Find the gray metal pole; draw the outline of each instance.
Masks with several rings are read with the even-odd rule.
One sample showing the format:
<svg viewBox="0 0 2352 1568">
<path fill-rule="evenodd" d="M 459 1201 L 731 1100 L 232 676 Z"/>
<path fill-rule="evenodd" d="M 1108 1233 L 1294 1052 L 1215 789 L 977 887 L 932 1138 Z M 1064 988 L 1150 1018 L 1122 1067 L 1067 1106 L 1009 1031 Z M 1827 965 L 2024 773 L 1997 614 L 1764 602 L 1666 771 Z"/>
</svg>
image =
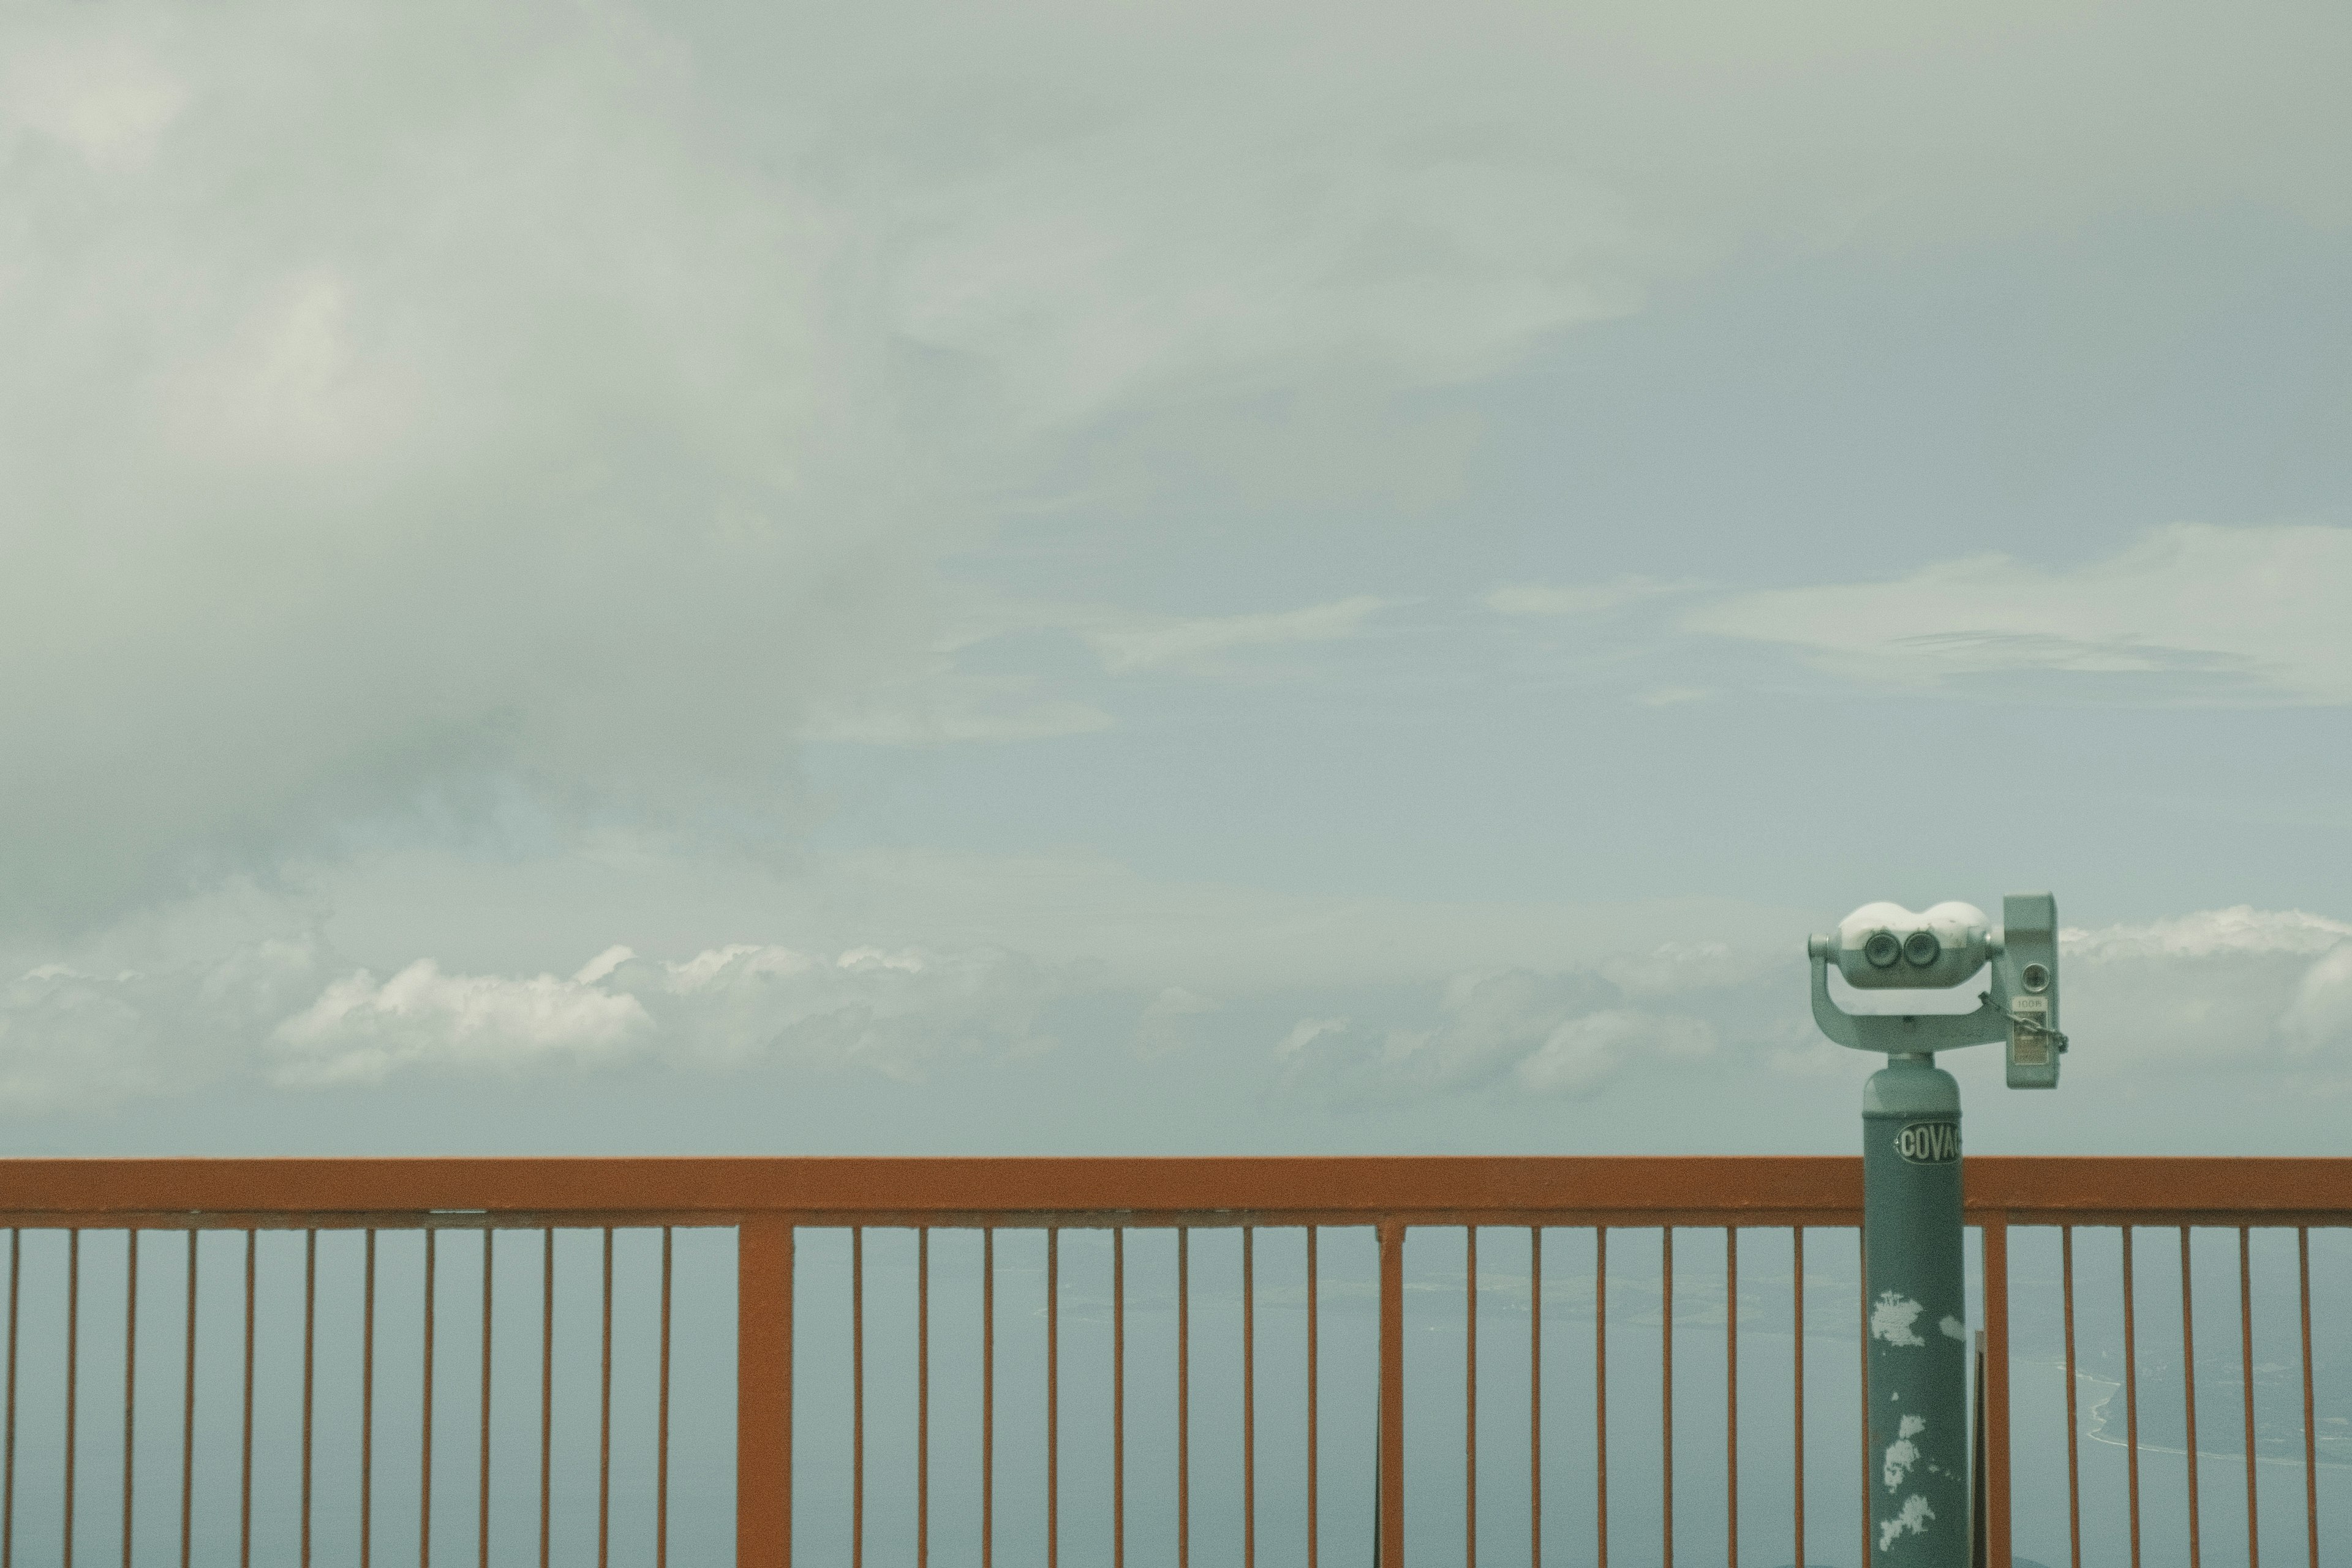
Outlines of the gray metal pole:
<svg viewBox="0 0 2352 1568">
<path fill-rule="evenodd" d="M 1869 1313 L 1868 1387 L 1872 1568 L 1969 1568 L 1969 1481 L 1967 1380 L 1969 1342 L 1963 1264 L 1959 1097 L 1956 1081 L 1921 1053 L 1895 1055 L 1867 1081 L 1864 1095 L 1864 1270 Z"/>
</svg>

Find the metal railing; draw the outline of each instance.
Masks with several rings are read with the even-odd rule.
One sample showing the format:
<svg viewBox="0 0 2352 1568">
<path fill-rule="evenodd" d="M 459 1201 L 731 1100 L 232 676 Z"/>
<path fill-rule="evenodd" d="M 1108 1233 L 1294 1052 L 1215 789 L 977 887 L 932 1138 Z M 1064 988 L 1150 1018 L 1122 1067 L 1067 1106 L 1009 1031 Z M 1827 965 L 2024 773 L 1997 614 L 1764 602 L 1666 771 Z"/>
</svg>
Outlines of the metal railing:
<svg viewBox="0 0 2352 1568">
<path fill-rule="evenodd" d="M 1059 1568 L 1074 1451 L 1107 1481 L 1084 1561 L 1192 1560 L 1195 1521 L 1214 1514 L 1240 1562 L 1355 1560 L 1357 1529 L 1387 1568 L 1415 1561 L 1491 1558 L 1609 1563 L 1613 1495 L 1623 1559 L 1674 1563 L 1675 1525 L 1700 1519 L 1675 1471 L 1705 1465 L 1708 1551 L 1736 1568 L 1743 1541 L 1782 1540 L 1807 1563 L 1807 1499 L 1853 1508 L 1860 1533 L 1840 1536 L 1867 1562 L 1871 1472 L 1860 1420 L 1864 1310 L 1858 1266 L 1823 1312 L 1822 1263 L 1853 1259 L 1853 1243 L 1806 1251 L 1809 1231 L 1859 1231 L 1861 1162 L 1839 1158 L 1210 1158 L 0 1161 L 0 1223 L 10 1227 L 0 1568 L 102 1551 L 125 1562 L 373 1561 L 394 1526 L 420 1561 L 586 1561 L 668 1562 L 674 1541 L 725 1493 L 715 1452 L 674 1462 L 675 1434 L 719 1431 L 731 1405 L 734 1560 L 791 1564 L 797 1506 L 824 1504 L 844 1560 L 863 1568 L 870 1531 L 885 1522 L 929 1563 L 937 1467 L 978 1485 L 972 1554 L 992 1565 L 999 1537 L 1001 1361 L 1039 1403 L 1019 1485 L 1043 1484 L 1037 1560 Z M 2073 1563 L 2084 1563 L 2077 1236 L 2118 1237 L 2129 1562 L 2141 1561 L 2144 1452 L 2182 1454 L 2188 1561 L 2201 1563 L 2200 1470 L 2193 1233 L 2214 1226 L 2235 1242 L 2247 1563 L 2260 1562 L 2266 1439 L 2257 1423 L 2256 1237 L 2293 1237 L 2304 1559 L 2323 1562 L 2311 1232 L 2352 1226 L 2352 1160 L 1973 1159 L 1967 1165 L 1967 1221 L 1979 1232 L 1981 1562 L 2011 1563 L 2015 1462 L 2012 1407 L 2012 1237 L 2056 1239 L 2055 1316 L 2063 1321 L 2065 1473 L 2032 1460 L 2021 1490 L 2039 1509 L 2063 1496 Z M 869 1237 L 912 1248 L 914 1327 L 883 1368 L 911 1379 L 912 1452 L 869 1498 Z M 2179 1233 L 2181 1443 L 2143 1442 L 2139 1231 Z M 934 1237 L 977 1236 L 978 1355 L 934 1359 Z M 1173 1447 L 1144 1476 L 1130 1457 L 1137 1358 L 1172 1349 Z M 1195 1233 L 1237 1232 L 1236 1344 L 1200 1339 Z M 1195 1362 L 1203 1354 L 1238 1375 L 1238 1417 L 1207 1494 L 1196 1472 Z M 1808 1409 L 1807 1342 L 1852 1323 L 1852 1403 Z M 1261 1433 L 1270 1419 L 1304 1440 L 1303 1468 L 1284 1460 L 1285 1538 L 1261 1539 Z M 1000 1353 L 1000 1235 L 1041 1288 L 1018 1321 L 1043 1344 Z M 1169 1345 L 1139 1343 L 1132 1276 L 1172 1263 Z M 1559 1410 L 1562 1311 L 1590 1326 L 1588 1410 Z M 934 1427 L 934 1385 L 976 1373 L 976 1430 L 944 1451 Z M 1779 1428 L 1766 1468 L 1789 1475 L 1785 1509 L 1740 1481 L 1740 1436 L 1768 1418 Z M 1654 1327 L 1656 1404 L 1611 1416 L 1610 1390 Z M 1507 1341 L 1506 1384 L 1480 1370 L 1480 1323 L 1525 1296 L 1525 1339 Z M 1788 1399 L 1756 1398 L 1758 1334 L 1790 1342 Z M 1262 1410 L 1263 1315 L 1283 1313 L 1284 1391 Z M 1721 1410 L 1720 1455 L 1676 1438 L 1676 1412 Z M 1453 1331 L 1407 1336 L 1409 1318 L 1460 1309 L 1459 1385 L 1447 1391 Z M 1826 1426 L 1858 1467 L 1853 1482 L 1807 1473 Z M 97 1431 L 86 1384 L 121 1392 L 120 1425 Z M 1460 1457 L 1431 1461 L 1440 1408 L 1460 1422 Z M 1629 1549 L 1622 1499 L 1639 1490 L 1657 1510 Z M 1088 1246 L 1092 1284 L 1071 1286 L 1064 1239 Z M 1347 1404 L 1347 1452 L 1334 1458 L 1324 1407 Z M 396 1339 L 404 1402 L 386 1415 L 387 1360 Z M 1083 1330 L 1100 1343 L 1077 1373 L 1065 1342 Z M 1361 1291 L 1339 1254 L 1370 1239 Z M 1654 1463 L 1629 1464 L 1626 1431 L 1654 1440 Z M 1443 1276 L 1408 1279 L 1409 1237 Z M 1693 1390 L 1689 1361 L 1712 1383 L 1720 1310 L 1720 1389 Z M 1496 1394 L 1528 1418 L 1506 1445 Z M 1261 1281 L 1266 1258 L 1299 1274 L 1273 1291 Z M 1348 1338 L 1358 1298 L 1369 1308 L 1369 1344 Z M 458 1310 L 461 1361 L 435 1334 Z M 1442 1468 L 1452 1490 L 1424 1507 L 1423 1481 Z M 180 1408 L 142 1423 L 160 1384 Z M 732 1292 L 714 1250 L 733 1231 Z M 1296 1250 L 1261 1251 L 1276 1230 L 1297 1231 Z M 673 1507 L 676 1478 L 691 1471 L 692 1507 Z"/>
</svg>

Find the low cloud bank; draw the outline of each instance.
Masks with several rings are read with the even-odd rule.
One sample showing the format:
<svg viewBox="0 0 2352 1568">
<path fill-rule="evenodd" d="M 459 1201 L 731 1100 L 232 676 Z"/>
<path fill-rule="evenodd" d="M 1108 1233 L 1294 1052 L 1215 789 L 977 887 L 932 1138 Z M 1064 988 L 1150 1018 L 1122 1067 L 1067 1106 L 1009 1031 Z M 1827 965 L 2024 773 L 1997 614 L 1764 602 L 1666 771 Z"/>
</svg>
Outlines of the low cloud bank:
<svg viewBox="0 0 2352 1568">
<path fill-rule="evenodd" d="M 625 947 L 613 947 L 569 977 L 449 975 L 425 959 L 380 982 L 364 970 L 332 982 L 312 1005 L 272 1030 L 276 1079 L 289 1086 L 380 1080 L 396 1071 L 518 1073 L 549 1066 L 582 1068 L 630 1058 L 667 1058 L 683 1066 L 721 1067 L 775 1056 L 818 1067 L 857 1065 L 899 1078 L 918 1077 L 927 1059 L 976 1043 L 1013 1047 L 1028 1038 L 1037 1008 L 1054 988 L 1042 970 L 1017 956 L 988 951 L 947 955 L 860 947 L 829 958 L 775 946 L 736 943 L 672 963 L 643 959 Z"/>
<path fill-rule="evenodd" d="M 911 1082 L 948 1059 L 1003 1059 L 1066 1047 L 1167 1058 L 1215 1041 L 1259 1053 L 1272 1091 L 1337 1108 L 1475 1094 L 1587 1100 L 1650 1076 L 1740 1068 L 1801 1075 L 1851 1065 L 1812 1032 L 1797 966 L 1785 956 L 1712 942 L 1668 944 L 1548 972 L 1519 965 L 1463 971 L 1437 984 L 1322 988 L 1282 1026 L 1283 988 L 1220 996 L 1109 978 L 1099 966 L 989 947 L 855 946 L 827 952 L 756 942 L 719 945 L 675 961 L 613 946 L 570 973 L 461 973 L 427 956 L 383 972 L 351 965 L 316 931 L 263 936 L 205 960 L 134 967 L 38 963 L 0 984 L 0 1109 L 23 1112 L 176 1093 L 228 1079 L 302 1089 L 414 1079 L 594 1074 L 622 1068 L 712 1074 L 761 1067 L 793 1075 L 868 1072 Z M 2352 924 L 2319 915 L 2236 907 L 2151 922 L 2066 931 L 2066 1021 L 2078 1044 L 2069 1068 L 2076 1075 L 2253 1073 L 2302 1091 L 2329 1095 L 2352 1085 Z M 1090 1003 L 1102 1032 L 1063 1043 L 1045 1024 L 1052 1008 Z"/>
<path fill-rule="evenodd" d="M 1718 1026 L 1665 1001 L 1682 993 L 1727 989 L 1730 979 L 1751 972 L 1726 948 L 1711 945 L 1663 948 L 1648 955 L 1608 960 L 1596 968 L 1548 973 L 1515 969 L 1460 974 L 1443 986 L 1433 1018 L 1417 1026 L 1363 1017 L 1303 1018 L 1276 1049 L 1289 1084 L 1341 1102 L 1413 1099 L 1472 1089 L 1579 1098 L 1597 1094 L 1630 1070 L 1689 1063 L 1713 1056 L 1722 1042 Z"/>
<path fill-rule="evenodd" d="M 858 947 L 830 956 L 750 943 L 711 949 L 677 963 L 651 960 L 615 946 L 570 975 L 455 973 L 425 957 L 383 976 L 363 968 L 341 972 L 317 940 L 269 939 L 210 966 L 97 973 L 52 963 L 24 972 L 0 992 L 0 1108 L 30 1110 L 181 1091 L 228 1078 L 304 1089 L 415 1077 L 457 1081 L 487 1076 L 577 1075 L 634 1064 L 710 1071 L 773 1061 L 813 1072 L 857 1068 L 913 1079 L 944 1056 L 972 1050 L 1016 1051 L 1033 1044 L 1038 1008 L 1069 984 L 1023 956 L 987 950 L 946 953 Z"/>
<path fill-rule="evenodd" d="M 1843 1074 L 1853 1068 L 1851 1053 L 1821 1038 L 1811 1022 L 1801 969 L 1793 959 L 1713 944 L 1671 944 L 1643 953 L 1614 955 L 1589 968 L 1542 973 L 1521 969 L 1463 974 L 1444 986 L 1429 1016 L 1409 1024 L 1390 1017 L 1304 1016 L 1276 1049 L 1288 1082 L 1339 1102 L 1370 1102 L 1472 1091 L 1587 1099 L 1640 1077 L 1681 1073 L 1704 1061 L 1719 1073 L 1746 1060 L 1782 1075 Z M 2300 911 L 2266 911 L 2241 906 L 2143 923 L 2069 930 L 2063 934 L 2065 1023 L 2077 1043 L 2068 1068 L 2076 1079 L 2252 1073 L 2307 1093 L 2334 1094 L 2352 1088 L 2352 923 Z"/>
<path fill-rule="evenodd" d="M 2297 911 L 2263 911 L 2242 906 L 2154 922 L 2064 933 L 2068 1026 L 2078 1034 L 2095 1028 L 2104 1071 L 2109 1065 L 2184 1069 L 2253 1068 L 2304 1076 L 2313 1089 L 2332 1092 L 2352 1084 L 2352 924 Z M 2089 1066 L 2095 1058 L 2077 1052 L 2076 1062 Z"/>
</svg>

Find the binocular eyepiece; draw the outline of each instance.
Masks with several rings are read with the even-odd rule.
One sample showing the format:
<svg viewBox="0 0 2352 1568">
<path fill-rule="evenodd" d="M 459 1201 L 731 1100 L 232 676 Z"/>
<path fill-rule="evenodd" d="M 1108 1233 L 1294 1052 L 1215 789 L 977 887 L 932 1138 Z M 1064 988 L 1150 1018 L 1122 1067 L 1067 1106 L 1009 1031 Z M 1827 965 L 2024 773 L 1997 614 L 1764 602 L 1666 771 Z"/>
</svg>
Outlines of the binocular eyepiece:
<svg viewBox="0 0 2352 1568">
<path fill-rule="evenodd" d="M 1859 989 L 1941 989 L 1959 984 L 1983 967 L 1991 952 L 1991 924 L 1982 910 L 1964 902 L 1947 901 L 1918 914 L 1891 902 L 1872 903 L 1857 910 L 1842 921 L 1832 940 L 1832 954 L 1846 983 Z"/>
</svg>

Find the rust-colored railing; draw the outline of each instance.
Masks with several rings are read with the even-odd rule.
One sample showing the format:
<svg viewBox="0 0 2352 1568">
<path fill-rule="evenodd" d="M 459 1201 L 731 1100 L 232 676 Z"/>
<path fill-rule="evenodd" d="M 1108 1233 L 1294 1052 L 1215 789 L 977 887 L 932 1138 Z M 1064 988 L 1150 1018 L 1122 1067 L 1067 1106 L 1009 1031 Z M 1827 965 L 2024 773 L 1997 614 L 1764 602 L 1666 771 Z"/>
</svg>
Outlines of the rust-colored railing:
<svg viewBox="0 0 2352 1568">
<path fill-rule="evenodd" d="M 162 1527 L 138 1525 L 142 1388 L 140 1258 L 184 1233 L 184 1273 L 178 1419 L 177 1530 L 160 1560 L 250 1563 L 255 1553 L 257 1237 L 289 1229 L 302 1234 L 299 1500 L 263 1499 L 266 1509 L 299 1508 L 299 1561 L 369 1561 L 378 1525 L 378 1237 L 421 1236 L 420 1357 L 414 1538 L 422 1568 L 431 1568 L 435 1433 L 450 1399 L 435 1394 L 436 1268 L 451 1232 L 476 1232 L 464 1267 L 478 1271 L 478 1353 L 475 1494 L 479 1562 L 492 1562 L 494 1352 L 499 1234 L 538 1231 L 536 1468 L 537 1541 L 499 1542 L 498 1560 L 548 1562 L 562 1500 L 594 1509 L 594 1561 L 667 1561 L 672 1536 L 673 1240 L 677 1230 L 734 1230 L 734 1554 L 746 1567 L 793 1562 L 795 1484 L 817 1443 L 846 1446 L 847 1562 L 863 1566 L 868 1532 L 866 1236 L 911 1231 L 916 1269 L 914 1474 L 887 1478 L 885 1507 L 914 1517 L 915 1562 L 927 1564 L 931 1543 L 933 1235 L 980 1234 L 979 1562 L 991 1564 L 997 1535 L 998 1233 L 1043 1231 L 1044 1562 L 1059 1568 L 1066 1411 L 1108 1410 L 1109 1562 L 1124 1564 L 1129 1545 L 1129 1233 L 1174 1232 L 1174 1538 L 1149 1553 L 1189 1565 L 1196 1508 L 1237 1510 L 1241 1562 L 1328 1555 L 1328 1444 L 1318 1424 L 1327 1362 L 1318 1245 L 1340 1231 L 1377 1237 L 1372 1531 L 1380 1563 L 1405 1563 L 1409 1405 L 1441 1396 L 1407 1381 L 1407 1245 L 1416 1231 L 1461 1234 L 1461 1387 L 1460 1521 L 1442 1556 L 1475 1564 L 1480 1549 L 1479 1234 L 1518 1231 L 1526 1243 L 1526 1548 L 1529 1561 L 1609 1562 L 1612 1236 L 1657 1233 L 1657 1448 L 1634 1477 L 1654 1483 L 1662 1562 L 1674 1562 L 1675 1370 L 1677 1239 L 1719 1231 L 1723 1324 L 1722 1552 L 1733 1568 L 1759 1512 L 1740 1513 L 1741 1232 L 1786 1232 L 1791 1353 L 1789 1508 L 1769 1529 L 1806 1556 L 1806 1232 L 1858 1226 L 1861 1162 L 1843 1158 L 184 1160 L 0 1162 L 0 1224 L 11 1227 L 0 1568 L 13 1568 L 21 1520 L 37 1508 L 70 1565 L 78 1526 L 120 1508 L 120 1552 L 128 1565 Z M 2065 1496 L 2074 1563 L 2083 1562 L 2075 1276 L 2078 1231 L 2119 1231 L 2130 1557 L 2139 1563 L 2143 1499 L 2135 1232 L 2159 1226 L 2179 1232 L 2183 1448 L 2189 1559 L 2200 1562 L 2191 1233 L 2208 1226 L 2236 1233 L 2248 1563 L 2261 1552 L 2252 1237 L 2277 1230 L 2294 1237 L 2306 1559 L 2322 1562 L 2310 1232 L 2352 1225 L 2352 1160 L 1978 1159 L 1967 1166 L 1967 1217 L 1980 1237 L 1982 1562 L 2007 1568 L 2011 1542 L 2011 1235 L 2047 1226 L 2058 1240 L 2066 1417 L 2065 1473 L 2027 1477 L 2037 1496 Z M 1304 1536 L 1272 1548 L 1259 1542 L 1259 1239 L 1272 1229 L 1298 1230 L 1304 1267 Z M 360 1318 L 357 1540 L 315 1542 L 312 1521 L 320 1234 L 364 1232 Z M 614 1237 L 643 1231 L 660 1242 L 651 1541 L 614 1547 Z M 1193 1233 L 1213 1228 L 1240 1233 L 1238 1497 L 1202 1503 L 1193 1486 Z M 559 1232 L 601 1246 L 601 1376 L 596 1482 L 560 1494 L 554 1484 Z M 1546 1469 L 1545 1235 L 1580 1230 L 1591 1245 L 1590 1450 L 1578 1474 Z M 234 1467 L 198 1440 L 200 1232 L 242 1233 L 241 1458 Z M 119 1352 L 104 1373 L 122 1396 L 119 1476 L 93 1476 L 82 1411 L 85 1232 L 125 1232 Z M 1064 1345 L 1064 1235 L 1108 1232 L 1109 1363 L 1074 1389 Z M 62 1460 L 53 1497 L 19 1489 L 19 1366 L 61 1376 Z M 25 1237 L 62 1230 L 63 1311 L 52 1345 L 19 1345 Z M 846 1232 L 842 1341 L 799 1331 L 812 1288 L 795 1257 L 803 1237 Z M 795 1426 L 795 1371 L 848 1368 L 848 1419 L 820 1433 Z M 237 1478 L 235 1541 L 199 1541 L 198 1461 Z M 1850 1405 L 1862 1538 L 1844 1538 L 1866 1560 L 1871 1468 Z M 263 1355 L 294 1333 L 290 1305 L 261 1336 Z"/>
</svg>

